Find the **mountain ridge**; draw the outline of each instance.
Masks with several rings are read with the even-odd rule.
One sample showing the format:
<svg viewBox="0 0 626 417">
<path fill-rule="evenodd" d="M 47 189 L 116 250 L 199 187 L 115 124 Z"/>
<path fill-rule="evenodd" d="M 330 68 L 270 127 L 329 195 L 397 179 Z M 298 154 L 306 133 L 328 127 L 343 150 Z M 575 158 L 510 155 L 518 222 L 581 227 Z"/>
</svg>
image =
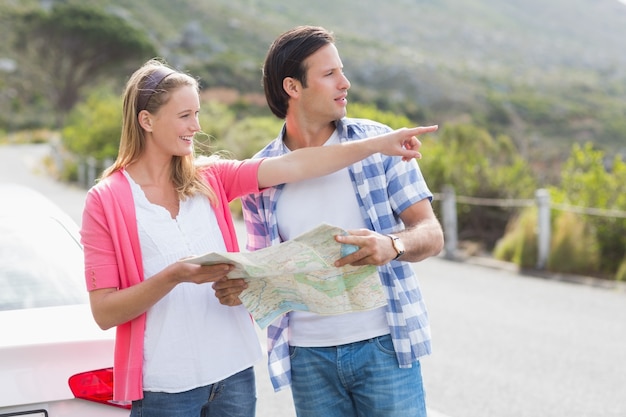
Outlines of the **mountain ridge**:
<svg viewBox="0 0 626 417">
<path fill-rule="evenodd" d="M 549 141 L 564 149 L 573 141 L 592 140 L 615 151 L 622 149 L 626 133 L 626 125 L 619 121 L 626 118 L 626 57 L 622 45 L 626 35 L 626 5 L 617 0 L 527 0 L 523 2 L 494 0 L 341 0 L 293 1 L 278 3 L 272 0 L 224 0 L 196 1 L 136 0 L 130 3 L 120 0 L 82 0 L 115 13 L 147 31 L 169 61 L 202 76 L 209 86 L 216 86 L 234 76 L 247 77 L 248 82 L 231 78 L 236 87 L 260 91 L 260 70 L 267 47 L 278 34 L 296 25 L 309 24 L 324 26 L 335 33 L 346 72 L 352 82 L 351 97 L 388 104 L 413 102 L 430 121 L 476 120 L 478 112 L 489 114 L 483 123 L 495 133 L 502 132 L 488 112 L 510 113 L 505 117 L 522 122 L 505 129 L 519 142 L 535 136 L 535 145 Z M 22 6 L 43 4 L 35 0 L 22 0 Z M 0 4 L 16 3 L 10 0 L 0 0 Z"/>
</svg>

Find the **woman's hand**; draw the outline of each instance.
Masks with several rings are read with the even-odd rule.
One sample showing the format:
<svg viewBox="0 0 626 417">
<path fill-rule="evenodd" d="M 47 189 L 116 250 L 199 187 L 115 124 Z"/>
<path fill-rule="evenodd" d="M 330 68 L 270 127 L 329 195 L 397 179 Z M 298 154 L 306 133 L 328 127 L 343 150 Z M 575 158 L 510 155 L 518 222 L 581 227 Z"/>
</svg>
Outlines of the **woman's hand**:
<svg viewBox="0 0 626 417">
<path fill-rule="evenodd" d="M 200 265 L 183 262 L 177 262 L 168 267 L 169 271 L 175 278 L 179 282 L 189 282 L 199 284 L 214 282 L 223 278 L 235 267 L 229 264 Z"/>
<path fill-rule="evenodd" d="M 220 264 L 204 266 L 182 262 L 175 262 L 150 278 L 130 287 L 119 290 L 115 288 L 104 288 L 91 291 L 90 296 L 91 309 L 95 320 L 102 329 L 107 329 L 129 321 L 144 313 L 173 289 L 178 283 L 187 282 L 200 284 L 218 281 L 225 278 L 234 267 L 228 264 Z"/>
<path fill-rule="evenodd" d="M 420 134 L 435 132 L 438 128 L 437 124 L 432 126 L 408 128 L 401 128 L 386 134 L 370 138 L 373 141 L 377 141 L 377 146 L 380 146 L 380 152 L 386 155 L 395 156 L 395 155 L 402 156 L 403 161 L 408 161 L 416 158 L 420 160 L 422 156 L 419 151 L 421 144 L 417 137 Z"/>
</svg>

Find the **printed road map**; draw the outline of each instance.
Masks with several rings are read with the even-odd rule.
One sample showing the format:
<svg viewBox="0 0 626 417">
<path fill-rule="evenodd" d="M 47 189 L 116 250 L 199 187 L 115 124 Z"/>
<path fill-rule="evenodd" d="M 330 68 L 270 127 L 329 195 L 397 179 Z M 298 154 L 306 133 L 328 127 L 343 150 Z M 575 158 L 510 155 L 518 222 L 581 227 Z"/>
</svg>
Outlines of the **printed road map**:
<svg viewBox="0 0 626 417">
<path fill-rule="evenodd" d="M 286 242 L 253 252 L 225 253 L 211 253 L 183 260 L 187 262 L 206 265 L 220 263 L 234 264 L 235 268 L 228 274 L 229 278 L 245 278 L 249 287 L 240 295 L 240 299 L 252 315 L 260 328 L 264 328 L 280 315 L 293 310 L 329 315 L 371 309 L 386 305 L 386 298 L 375 266 L 346 266 L 338 268 L 333 265 L 334 261 L 354 251 L 356 247 L 340 244 L 333 239 L 335 235 L 347 233 L 342 229 L 324 223 L 314 229 Z"/>
</svg>

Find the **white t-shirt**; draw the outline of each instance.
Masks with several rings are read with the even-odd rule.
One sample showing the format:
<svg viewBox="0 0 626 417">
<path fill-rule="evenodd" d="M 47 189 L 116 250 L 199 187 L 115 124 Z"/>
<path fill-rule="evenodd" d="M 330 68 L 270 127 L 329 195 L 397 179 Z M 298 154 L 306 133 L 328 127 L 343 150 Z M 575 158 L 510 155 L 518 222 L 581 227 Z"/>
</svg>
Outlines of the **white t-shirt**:
<svg viewBox="0 0 626 417">
<path fill-rule="evenodd" d="M 243 306 L 232 307 L 221 305 L 216 297 L 210 283 L 202 284 L 180 283 L 148 311 L 144 339 L 143 387 L 145 391 L 181 392 L 217 382 L 251 366 L 261 358 L 262 352 L 251 317 Z M 170 214 L 165 208 L 150 203 L 140 187 L 125 173 L 131 184 L 136 211 L 139 235 L 143 259 L 145 280 L 182 258 L 212 251 L 222 252 L 226 250 L 214 211 L 207 198 L 199 195 L 180 202 L 180 210 L 176 219 L 172 219 Z"/>
<path fill-rule="evenodd" d="M 324 222 L 347 230 L 351 229 L 366 228 L 363 219 L 348 169 L 347 168 L 322 177 L 286 184 L 278 199 L 276 211 L 279 233 L 283 241 L 292 239 Z M 385 314 L 385 306 L 369 311 L 327 316 L 304 312 L 289 312 L 289 344 L 293 346 L 307 346 L 311 347 L 334 346 L 358 341 L 390 333 Z M 324 146 L 339 142 L 338 133 L 334 132 Z"/>
</svg>

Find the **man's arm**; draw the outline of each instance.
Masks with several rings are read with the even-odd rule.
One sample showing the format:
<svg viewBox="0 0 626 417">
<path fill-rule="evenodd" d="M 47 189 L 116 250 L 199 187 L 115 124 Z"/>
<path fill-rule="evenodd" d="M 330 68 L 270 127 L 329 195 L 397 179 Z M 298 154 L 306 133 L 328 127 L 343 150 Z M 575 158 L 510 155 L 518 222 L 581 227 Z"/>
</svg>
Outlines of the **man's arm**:
<svg viewBox="0 0 626 417">
<path fill-rule="evenodd" d="M 429 199 L 424 199 L 414 204 L 403 211 L 400 216 L 405 225 L 405 230 L 393 234 L 400 238 L 405 248 L 405 253 L 397 259 L 409 262 L 417 262 L 438 254 L 443 248 L 444 241 L 442 228 L 433 211 Z M 336 261 L 335 266 L 340 267 L 347 264 L 358 265 L 383 265 L 396 258 L 397 253 L 389 236 L 366 229 L 349 230 L 347 235 L 339 235 L 335 237 L 337 242 L 359 246 L 359 250 Z M 232 306 L 242 304 L 238 297 L 247 286 L 243 279 L 225 279 L 213 283 L 215 293 L 221 304 Z"/>
<path fill-rule="evenodd" d="M 443 231 L 440 223 L 433 212 L 429 199 L 423 199 L 404 210 L 400 216 L 406 229 L 392 234 L 402 241 L 406 252 L 397 259 L 409 262 L 417 262 L 440 253 L 443 248 L 444 242 Z M 340 267 L 347 264 L 356 265 L 363 265 L 370 264 L 379 266 L 387 263 L 396 258 L 397 253 L 389 236 L 365 229 L 349 230 L 347 235 L 339 235 L 335 237 L 339 243 L 352 244 L 361 248 L 357 251 L 336 261 L 335 266 Z"/>
</svg>

